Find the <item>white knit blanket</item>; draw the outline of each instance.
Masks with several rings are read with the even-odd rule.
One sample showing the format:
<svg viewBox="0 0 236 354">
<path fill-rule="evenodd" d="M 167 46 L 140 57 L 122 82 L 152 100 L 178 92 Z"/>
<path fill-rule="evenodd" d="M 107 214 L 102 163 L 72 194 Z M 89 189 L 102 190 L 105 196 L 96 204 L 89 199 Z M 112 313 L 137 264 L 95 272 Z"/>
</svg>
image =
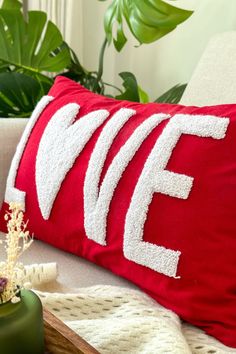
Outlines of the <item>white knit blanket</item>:
<svg viewBox="0 0 236 354">
<path fill-rule="evenodd" d="M 58 317 L 93 346 L 102 354 L 142 354 L 219 354 L 236 353 L 236 350 L 224 346 L 220 342 L 205 334 L 200 330 L 181 321 L 177 315 L 161 306 L 148 296 L 139 291 L 121 287 L 101 285 L 78 289 L 77 293 L 68 294 L 41 292 L 37 291 L 45 307 Z M 55 279 L 57 273 L 55 264 L 28 267 L 27 272 L 28 278 L 34 285 Z"/>
</svg>

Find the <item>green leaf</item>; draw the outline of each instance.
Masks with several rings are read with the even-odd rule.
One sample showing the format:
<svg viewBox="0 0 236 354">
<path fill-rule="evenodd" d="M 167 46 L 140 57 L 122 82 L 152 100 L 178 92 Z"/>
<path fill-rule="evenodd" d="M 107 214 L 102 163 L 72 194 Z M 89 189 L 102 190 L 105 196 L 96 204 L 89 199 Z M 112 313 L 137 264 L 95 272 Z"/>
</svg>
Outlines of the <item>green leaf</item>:
<svg viewBox="0 0 236 354">
<path fill-rule="evenodd" d="M 181 23 L 191 16 L 192 11 L 184 10 L 168 4 L 161 0 L 113 0 L 106 12 L 104 18 L 104 27 L 109 44 L 112 39 L 117 50 L 120 51 L 126 43 L 126 37 L 123 31 L 123 21 L 125 19 L 131 32 L 140 44 L 145 43 L 150 43 L 155 41 L 172 31 Z M 117 21 L 117 33 L 116 38 L 113 38 L 113 26 Z"/>
<path fill-rule="evenodd" d="M 0 72 L 5 72 L 9 70 L 9 68 L 8 64 L 5 63 L 0 61 Z"/>
<path fill-rule="evenodd" d="M 122 20 L 121 15 L 119 19 L 118 18 L 117 33 L 117 38 L 114 38 L 113 41 L 115 47 L 118 52 L 122 49 L 127 41 L 127 39 L 124 34 L 123 29 Z"/>
<path fill-rule="evenodd" d="M 50 21 L 47 22 L 47 18 L 45 13 L 38 11 L 28 11 L 28 22 L 25 21 L 21 12 L 17 10 L 8 10 L 0 9 L 0 62 L 3 61 L 14 67 L 29 71 L 38 72 L 44 71 L 53 72 L 57 72 L 62 70 L 70 64 L 70 55 L 68 47 L 64 43 L 60 32 L 56 26 Z M 42 33 L 44 34 L 42 38 Z"/>
<path fill-rule="evenodd" d="M 129 72 L 121 72 L 123 73 L 119 73 L 119 75 L 123 80 L 123 84 L 122 84 L 125 89 L 125 90 L 122 94 L 115 96 L 116 99 L 121 100 L 127 100 L 136 102 L 140 102 L 140 94 L 141 90 L 138 85 L 135 77 L 134 74 L 133 74 Z M 143 95 L 144 98 L 144 92 L 143 90 L 141 94 Z"/>
<path fill-rule="evenodd" d="M 22 8 L 22 3 L 20 1 L 16 0 L 4 0 L 2 5 L 1 8 L 4 9 L 14 9 L 18 10 Z"/>
<path fill-rule="evenodd" d="M 141 103 L 148 103 L 149 101 L 149 97 L 147 93 L 139 86 L 138 85 L 139 98 Z"/>
<path fill-rule="evenodd" d="M 6 73 L 0 73 L 0 117 L 29 117 L 31 114 L 36 104 L 42 95 L 42 88 L 38 82 L 31 77 L 24 74 L 13 72 Z"/>
<path fill-rule="evenodd" d="M 153 102 L 162 103 L 170 103 L 175 104 L 179 102 L 184 92 L 187 85 L 188 84 L 184 84 L 180 85 L 176 85 L 162 95 Z"/>
</svg>

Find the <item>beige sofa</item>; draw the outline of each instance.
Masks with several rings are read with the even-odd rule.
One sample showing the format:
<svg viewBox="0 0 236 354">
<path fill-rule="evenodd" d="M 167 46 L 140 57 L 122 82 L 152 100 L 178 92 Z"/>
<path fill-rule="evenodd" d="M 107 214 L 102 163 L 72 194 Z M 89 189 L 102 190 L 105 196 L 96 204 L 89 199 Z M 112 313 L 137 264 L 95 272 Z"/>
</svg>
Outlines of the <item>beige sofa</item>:
<svg viewBox="0 0 236 354">
<path fill-rule="evenodd" d="M 214 37 L 210 42 L 199 63 L 194 73 L 182 98 L 181 103 L 187 105 L 210 105 L 226 103 L 236 103 L 236 32 L 227 32 Z M 135 287 L 131 283 L 114 275 L 108 271 L 75 256 L 61 251 L 39 241 L 35 240 L 31 249 L 26 252 L 23 257 L 25 264 L 36 263 L 57 262 L 58 266 L 59 274 L 58 282 L 53 285 L 50 284 L 50 290 L 55 291 L 63 291 L 80 286 L 87 286 L 99 284 L 121 285 L 131 287 Z M 0 205 L 4 196 L 5 183 L 12 157 L 23 130 L 27 122 L 27 119 L 0 119 Z M 0 262 L 3 258 L 3 250 L 0 248 Z"/>
</svg>

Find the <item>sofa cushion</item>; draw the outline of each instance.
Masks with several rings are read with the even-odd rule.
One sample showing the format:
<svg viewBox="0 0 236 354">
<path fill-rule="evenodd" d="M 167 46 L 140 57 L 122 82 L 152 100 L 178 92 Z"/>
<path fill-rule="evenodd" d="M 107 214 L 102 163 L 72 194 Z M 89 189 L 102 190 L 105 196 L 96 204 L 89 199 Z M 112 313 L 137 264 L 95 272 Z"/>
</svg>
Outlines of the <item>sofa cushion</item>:
<svg viewBox="0 0 236 354">
<path fill-rule="evenodd" d="M 60 77 L 56 81 L 49 94 L 41 100 L 35 110 L 23 135 L 14 157 L 8 178 L 3 214 L 8 202 L 14 200 L 24 204 L 30 230 L 37 238 L 64 250 L 78 255 L 109 269 L 115 273 L 132 281 L 163 305 L 173 310 L 185 320 L 200 327 L 229 346 L 236 347 L 236 282 L 235 278 L 236 264 L 236 226 L 235 222 L 236 178 L 235 146 L 236 142 L 236 105 L 226 105 L 200 108 L 165 104 L 142 104 L 124 101 L 119 101 L 92 93 L 68 79 Z"/>
<path fill-rule="evenodd" d="M 106 269 L 88 261 L 85 259 L 63 251 L 39 240 L 34 239 L 29 251 L 23 253 L 20 259 L 24 265 L 41 264 L 46 264 L 49 262 L 56 262 L 58 269 L 58 276 L 56 282 L 45 283 L 40 286 L 40 290 L 50 292 L 70 293 L 78 291 L 78 288 L 84 287 L 88 287 L 101 284 L 106 285 L 110 285 L 136 289 L 135 285 L 125 279 L 118 276 Z M 6 256 L 4 247 L 0 247 L 0 260 L 2 261 Z M 0 232 L 0 240 L 4 240 L 5 235 Z"/>
</svg>

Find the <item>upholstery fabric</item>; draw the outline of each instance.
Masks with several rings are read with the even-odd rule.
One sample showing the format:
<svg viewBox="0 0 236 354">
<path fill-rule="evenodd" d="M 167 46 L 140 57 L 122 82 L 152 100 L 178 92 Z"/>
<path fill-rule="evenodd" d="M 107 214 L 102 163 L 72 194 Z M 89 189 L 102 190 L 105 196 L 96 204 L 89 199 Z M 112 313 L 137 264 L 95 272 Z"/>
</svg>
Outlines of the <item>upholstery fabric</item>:
<svg viewBox="0 0 236 354">
<path fill-rule="evenodd" d="M 180 103 L 186 105 L 196 105 L 198 106 L 236 103 L 236 72 L 235 68 L 236 56 L 236 31 L 231 32 L 227 32 L 221 33 L 213 37 L 210 41 L 200 60 L 182 97 Z"/>
<path fill-rule="evenodd" d="M 23 118 L 19 119 L 4 118 L 0 118 L 0 207 L 4 198 L 6 180 L 10 166 L 12 158 L 15 152 L 17 143 L 20 139 L 22 133 L 28 120 Z"/>
</svg>

